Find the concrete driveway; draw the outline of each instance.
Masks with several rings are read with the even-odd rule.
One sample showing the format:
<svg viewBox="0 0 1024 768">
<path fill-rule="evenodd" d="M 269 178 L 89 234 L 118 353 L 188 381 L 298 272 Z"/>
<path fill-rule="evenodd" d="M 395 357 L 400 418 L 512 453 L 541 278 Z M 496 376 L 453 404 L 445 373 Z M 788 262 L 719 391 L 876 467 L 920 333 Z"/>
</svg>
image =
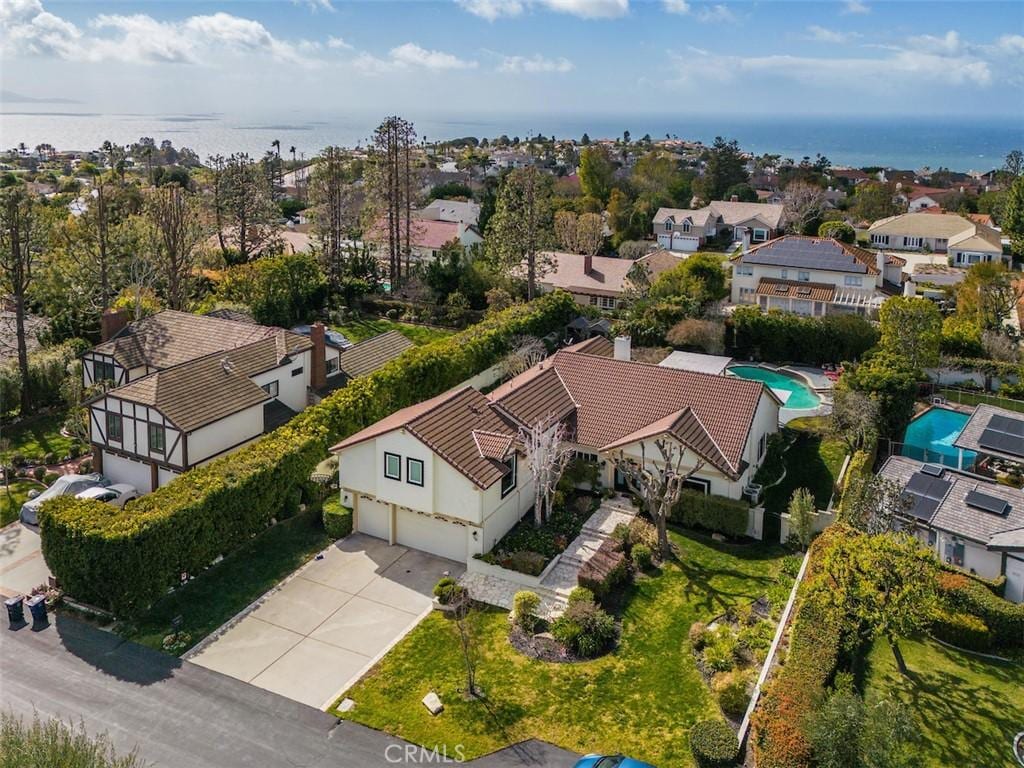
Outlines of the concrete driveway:
<svg viewBox="0 0 1024 768">
<path fill-rule="evenodd" d="M 21 594 L 28 595 L 36 587 L 47 584 L 50 574 L 41 552 L 40 536 L 37 528 L 15 521 L 0 530 L 0 594 L 6 598 Z"/>
<path fill-rule="evenodd" d="M 465 565 L 404 547 L 387 545 L 386 541 L 355 533 L 336 544 L 261 599 L 252 610 L 188 656 L 189 661 L 319 709 L 326 708 L 431 611 L 433 586 L 444 575 L 461 576 Z"/>
</svg>

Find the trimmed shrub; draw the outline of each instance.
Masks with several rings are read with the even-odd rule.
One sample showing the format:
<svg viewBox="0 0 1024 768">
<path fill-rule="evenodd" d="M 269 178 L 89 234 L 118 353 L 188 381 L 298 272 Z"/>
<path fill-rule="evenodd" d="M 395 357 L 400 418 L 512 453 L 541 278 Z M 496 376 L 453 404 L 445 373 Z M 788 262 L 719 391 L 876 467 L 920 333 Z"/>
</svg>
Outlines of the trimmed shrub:
<svg viewBox="0 0 1024 768">
<path fill-rule="evenodd" d="M 735 671 L 716 675 L 713 681 L 713 689 L 719 705 L 725 714 L 738 720 L 744 716 L 750 700 L 749 689 L 751 674 L 746 671 Z"/>
<path fill-rule="evenodd" d="M 988 628 L 980 618 L 966 613 L 952 613 L 944 611 L 938 611 L 933 620 L 930 632 L 938 639 L 964 649 L 984 652 L 990 650 L 992 638 Z"/>
<path fill-rule="evenodd" d="M 652 565 L 652 551 L 646 544 L 636 544 L 632 549 L 631 553 L 633 562 L 638 569 L 642 570 L 646 570 Z"/>
<path fill-rule="evenodd" d="M 591 603 L 595 602 L 595 596 L 590 590 L 584 587 L 578 586 L 571 590 L 567 600 L 568 605 L 580 602 L 587 602 Z"/>
<path fill-rule="evenodd" d="M 727 332 L 725 340 L 730 341 L 736 356 L 746 359 L 801 362 L 814 364 L 837 363 L 859 359 L 879 341 L 879 331 L 865 318 L 851 314 L 826 315 L 820 318 L 805 317 L 776 310 L 764 312 L 757 307 L 742 306 L 736 309 L 726 322 Z"/>
<path fill-rule="evenodd" d="M 696 723 L 690 730 L 690 741 L 691 751 L 695 761 L 700 768 L 725 768 L 734 764 L 739 754 L 739 745 L 737 735 L 728 724 L 720 720 L 704 720 Z"/>
<path fill-rule="evenodd" d="M 42 465 L 38 465 L 32 469 L 32 476 L 38 481 L 42 481 L 45 476 L 47 472 L 46 467 Z"/>
<path fill-rule="evenodd" d="M 528 304 L 514 305 L 460 334 L 409 350 L 369 376 L 357 378 L 259 441 L 189 472 L 129 505 L 130 511 L 114 509 L 100 502 L 64 497 L 49 502 L 42 520 L 43 553 L 50 568 L 69 595 L 125 617 L 136 615 L 178 583 L 182 573 L 199 573 L 219 555 L 230 552 L 267 527 L 280 512 L 290 491 L 305 481 L 332 444 L 399 409 L 448 390 L 502 359 L 512 338 L 523 334 L 543 336 L 564 326 L 578 310 L 570 294 L 555 291 Z"/>
<path fill-rule="evenodd" d="M 541 601 L 537 594 L 528 590 L 520 590 L 514 595 L 513 608 L 513 622 L 525 632 L 532 633 L 535 629 L 539 620 L 537 613 Z"/>
<path fill-rule="evenodd" d="M 502 566 L 528 575 L 537 576 L 541 574 L 547 562 L 546 558 L 540 553 L 528 550 L 520 550 L 512 553 L 500 561 Z"/>
<path fill-rule="evenodd" d="M 744 535 L 747 529 L 749 513 L 749 506 L 744 502 L 725 497 L 702 493 L 695 490 L 684 490 L 679 501 L 673 509 L 671 515 L 673 521 L 687 527 L 698 527 L 736 537 Z"/>
<path fill-rule="evenodd" d="M 991 643 L 994 648 L 1024 647 L 1024 604 L 1014 604 L 997 596 L 983 584 L 963 574 L 941 571 L 937 579 L 939 593 L 948 610 L 955 613 L 965 613 L 977 617 L 988 629 L 991 635 Z"/>
<path fill-rule="evenodd" d="M 55 472 L 47 472 L 43 475 L 42 482 L 48 487 L 54 483 L 60 476 L 60 474 Z"/>
<path fill-rule="evenodd" d="M 462 594 L 464 588 L 452 577 L 444 577 L 438 581 L 433 590 L 434 595 L 442 605 L 449 605 L 458 597 Z"/>
<path fill-rule="evenodd" d="M 342 505 L 340 499 L 335 493 L 332 497 L 324 502 L 322 510 L 323 524 L 325 530 L 331 538 L 336 540 L 343 538 L 351 533 L 353 528 L 353 511 Z"/>
<path fill-rule="evenodd" d="M 563 614 L 556 619 L 551 626 L 552 635 L 568 649 L 578 656 L 585 658 L 592 658 L 603 652 L 613 644 L 618 634 L 618 629 L 613 618 L 593 602 L 578 601 L 568 606 Z"/>
</svg>

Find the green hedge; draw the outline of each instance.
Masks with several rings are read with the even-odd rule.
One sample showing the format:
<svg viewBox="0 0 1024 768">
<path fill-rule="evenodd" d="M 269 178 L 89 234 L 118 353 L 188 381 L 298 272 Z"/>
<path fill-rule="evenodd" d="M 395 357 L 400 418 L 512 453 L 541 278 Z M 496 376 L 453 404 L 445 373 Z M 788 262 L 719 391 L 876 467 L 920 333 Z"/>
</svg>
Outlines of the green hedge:
<svg viewBox="0 0 1024 768">
<path fill-rule="evenodd" d="M 727 321 L 727 339 L 731 339 L 733 350 L 738 357 L 776 362 L 835 363 L 857 360 L 878 342 L 879 334 L 874 325 L 862 317 L 850 314 L 829 315 L 819 318 L 804 317 L 775 310 L 764 312 L 756 307 L 738 307 Z"/>
<path fill-rule="evenodd" d="M 322 511 L 324 530 L 335 540 L 343 538 L 351 533 L 353 528 L 353 510 L 342 505 L 338 493 L 334 492 L 329 499 L 324 502 Z"/>
<path fill-rule="evenodd" d="M 949 611 L 969 614 L 978 618 L 987 626 L 991 634 L 992 646 L 998 648 L 1024 647 L 1024 604 L 1014 604 L 995 595 L 986 585 L 963 574 L 943 572 L 938 575 L 939 593 Z"/>
<path fill-rule="evenodd" d="M 739 752 L 739 745 L 737 735 L 728 724 L 720 720 L 705 720 L 697 722 L 690 730 L 690 744 L 693 757 L 699 768 L 725 768 L 735 765 Z"/>
<path fill-rule="evenodd" d="M 982 620 L 976 616 L 967 613 L 939 611 L 933 619 L 931 627 L 931 634 L 938 639 L 964 649 L 982 652 L 990 650 L 992 642 L 991 632 Z"/>
<path fill-rule="evenodd" d="M 41 519 L 43 553 L 48 565 L 69 595 L 124 616 L 136 615 L 177 583 L 183 574 L 197 574 L 219 555 L 230 552 L 265 528 L 279 513 L 294 488 L 302 485 L 333 443 L 399 409 L 446 391 L 501 360 L 512 338 L 520 334 L 544 335 L 562 328 L 578 310 L 570 295 L 557 291 L 528 304 L 514 306 L 457 335 L 409 351 L 367 377 L 357 379 L 254 444 L 184 474 L 176 480 L 120 510 L 102 503 L 65 497 L 45 505 Z"/>
<path fill-rule="evenodd" d="M 747 530 L 749 515 L 749 506 L 744 502 L 725 497 L 702 493 L 694 490 L 684 490 L 679 501 L 672 510 L 671 520 L 687 527 L 698 527 L 736 537 L 743 536 Z"/>
</svg>

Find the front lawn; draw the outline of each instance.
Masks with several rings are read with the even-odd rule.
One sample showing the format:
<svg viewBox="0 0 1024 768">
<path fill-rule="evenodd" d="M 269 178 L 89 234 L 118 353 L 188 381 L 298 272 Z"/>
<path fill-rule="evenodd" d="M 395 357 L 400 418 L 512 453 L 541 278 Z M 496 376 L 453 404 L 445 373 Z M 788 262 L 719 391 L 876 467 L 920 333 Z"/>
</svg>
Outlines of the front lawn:
<svg viewBox="0 0 1024 768">
<path fill-rule="evenodd" d="M 18 519 L 21 507 L 28 498 L 28 493 L 32 490 L 46 490 L 44 485 L 28 478 L 19 478 L 12 481 L 6 489 L 0 484 L 0 528 Z"/>
<path fill-rule="evenodd" d="M 397 330 L 417 345 L 424 345 L 457 333 L 455 329 L 447 329 L 393 321 L 385 318 L 365 318 L 332 327 L 343 334 L 352 342 L 356 343 L 392 330 Z"/>
<path fill-rule="evenodd" d="M 438 611 L 430 615 L 345 695 L 357 703 L 353 711 L 335 714 L 431 747 L 447 747 L 448 755 L 461 744 L 468 759 L 534 736 L 574 751 L 621 752 L 663 766 L 691 766 L 688 730 L 699 719 L 721 716 L 696 666 L 687 635 L 693 622 L 710 620 L 730 606 L 755 599 L 774 586 L 783 554 L 782 548 L 753 545 L 716 544 L 703 536 L 670 532 L 681 551 L 680 561 L 666 565 L 658 576 L 641 579 L 631 588 L 622 613 L 622 637 L 617 650 L 606 656 L 582 663 L 554 664 L 524 657 L 508 643 L 508 613 L 497 609 L 474 611 L 478 660 L 477 682 L 487 692 L 486 702 L 466 702 L 460 694 L 465 675 L 457 632 L 451 620 Z M 432 689 L 441 697 L 446 710 L 433 718 L 420 701 Z"/>
<path fill-rule="evenodd" d="M 847 452 L 845 443 L 829 435 L 820 416 L 814 419 L 800 419 L 789 423 L 785 428 L 793 442 L 782 457 L 786 470 L 786 476 L 781 483 L 766 490 L 764 501 L 766 512 L 780 514 L 786 511 L 793 492 L 799 488 L 807 488 L 814 494 L 816 506 L 823 510 L 828 504 Z"/>
<path fill-rule="evenodd" d="M 976 655 L 948 648 L 930 639 L 900 640 L 900 646 L 911 674 L 910 678 L 903 678 L 896 669 L 892 652 L 886 640 L 878 641 L 871 651 L 865 691 L 868 702 L 886 696 L 901 700 L 911 707 L 923 737 L 919 746 L 923 766 L 1011 766 L 1012 737 L 1019 731 L 1024 730 L 1024 666 L 993 661 Z"/>
<path fill-rule="evenodd" d="M 182 616 L 181 631 L 191 634 L 190 646 L 204 638 L 330 544 L 332 540 L 323 529 L 318 511 L 310 511 L 270 528 L 175 592 L 159 601 L 132 625 L 123 627 L 122 634 L 129 639 L 158 650 L 162 649 L 163 638 L 172 631 L 172 622 L 175 617 Z"/>
<path fill-rule="evenodd" d="M 13 456 L 20 455 L 34 461 L 40 461 L 48 453 L 55 453 L 60 459 L 68 454 L 73 438 L 63 436 L 60 432 L 66 417 L 64 413 L 56 413 L 34 419 L 29 422 L 0 428 L 0 434 L 8 443 L 0 455 L 0 463 L 7 465 Z"/>
</svg>

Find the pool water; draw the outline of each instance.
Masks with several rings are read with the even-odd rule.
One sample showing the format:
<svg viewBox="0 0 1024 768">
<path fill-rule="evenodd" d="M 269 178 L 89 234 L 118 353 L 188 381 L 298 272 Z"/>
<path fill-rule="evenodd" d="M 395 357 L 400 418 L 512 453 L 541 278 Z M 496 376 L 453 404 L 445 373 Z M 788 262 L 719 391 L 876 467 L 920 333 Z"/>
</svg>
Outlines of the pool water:
<svg viewBox="0 0 1024 768">
<path fill-rule="evenodd" d="M 938 407 L 932 407 L 916 418 L 912 420 L 905 431 L 901 455 L 923 461 L 942 464 L 954 468 L 958 466 L 960 450 L 953 445 L 970 418 L 969 414 Z M 972 465 L 976 456 L 975 452 L 964 450 L 962 467 L 966 469 Z"/>
<path fill-rule="evenodd" d="M 771 389 L 790 393 L 784 404 L 783 408 L 801 410 L 817 408 L 821 403 L 821 398 L 809 387 L 796 377 L 777 371 L 757 366 L 746 366 L 741 365 L 728 367 L 728 372 L 739 377 L 762 382 Z"/>
</svg>

